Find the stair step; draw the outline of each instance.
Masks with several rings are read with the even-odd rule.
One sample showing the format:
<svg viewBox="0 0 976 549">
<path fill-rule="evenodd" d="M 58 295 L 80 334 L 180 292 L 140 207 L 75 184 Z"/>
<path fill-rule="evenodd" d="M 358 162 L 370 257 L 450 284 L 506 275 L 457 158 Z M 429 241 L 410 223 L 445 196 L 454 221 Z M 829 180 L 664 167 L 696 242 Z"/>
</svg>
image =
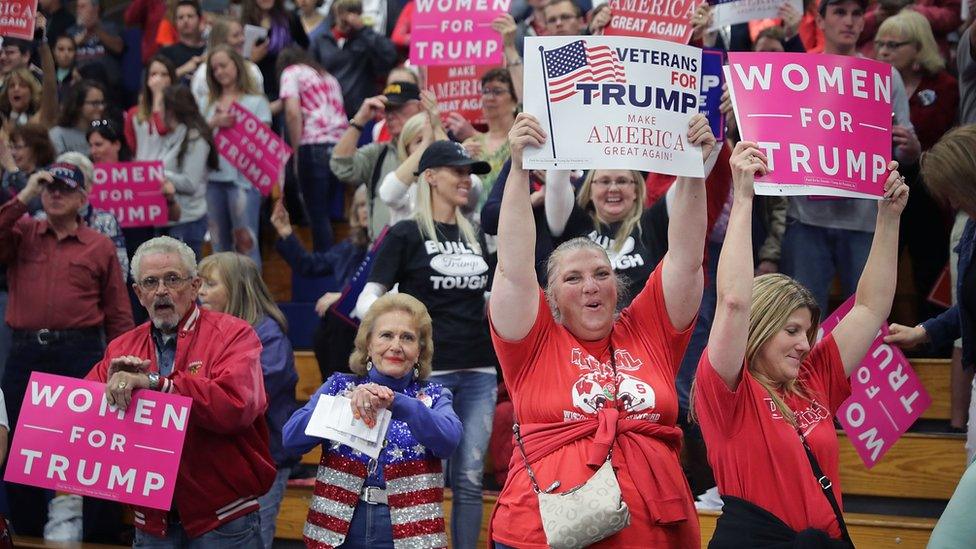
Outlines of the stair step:
<svg viewBox="0 0 976 549">
<path fill-rule="evenodd" d="M 850 442 L 842 432 L 838 432 L 840 443 L 840 477 L 844 494 L 949 500 L 966 467 L 965 438 L 961 435 L 907 433 L 893 445 L 882 459 L 870 470 L 866 468 Z"/>
</svg>

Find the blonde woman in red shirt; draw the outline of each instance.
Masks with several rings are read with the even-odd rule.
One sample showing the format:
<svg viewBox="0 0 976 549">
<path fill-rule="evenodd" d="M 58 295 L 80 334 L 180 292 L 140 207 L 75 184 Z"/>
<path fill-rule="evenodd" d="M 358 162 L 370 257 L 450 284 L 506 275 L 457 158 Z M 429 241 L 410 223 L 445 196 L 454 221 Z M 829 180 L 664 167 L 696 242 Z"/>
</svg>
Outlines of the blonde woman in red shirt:
<svg viewBox="0 0 976 549">
<path fill-rule="evenodd" d="M 717 272 L 717 306 L 708 344 L 698 367 L 692 406 L 698 419 L 724 506 L 710 548 L 766 547 L 790 545 L 799 538 L 808 541 L 804 547 L 850 547 L 850 541 L 840 516 L 842 507 L 838 471 L 838 441 L 832 418 L 851 390 L 847 378 L 859 364 L 889 314 L 896 284 L 899 221 L 908 199 L 908 188 L 897 170 L 897 162 L 890 162 L 870 253 L 858 285 L 853 308 L 829 335 L 815 343 L 822 309 L 807 289 L 786 275 L 768 274 L 754 278 L 742 275 L 754 272 L 751 230 L 754 177 L 766 173 L 766 157 L 753 142 L 739 142 L 730 159 L 735 194 Z"/>
</svg>

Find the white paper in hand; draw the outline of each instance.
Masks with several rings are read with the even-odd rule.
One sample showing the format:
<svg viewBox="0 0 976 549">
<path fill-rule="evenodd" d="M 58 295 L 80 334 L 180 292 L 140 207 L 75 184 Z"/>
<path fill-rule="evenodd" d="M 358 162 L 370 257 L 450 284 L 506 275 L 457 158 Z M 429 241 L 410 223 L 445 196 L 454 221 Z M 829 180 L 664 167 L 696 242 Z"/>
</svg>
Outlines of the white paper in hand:
<svg viewBox="0 0 976 549">
<path fill-rule="evenodd" d="M 376 426 L 369 428 L 362 420 L 353 418 L 350 398 L 342 396 L 320 395 L 305 431 L 305 435 L 336 441 L 360 451 L 376 459 L 381 451 L 385 437 L 392 415 L 388 409 L 380 410 L 377 416 Z"/>
<path fill-rule="evenodd" d="M 245 42 L 244 42 L 242 54 L 245 59 L 250 59 L 251 52 L 256 43 L 261 39 L 266 39 L 268 35 L 268 30 L 263 27 L 254 25 L 247 24 L 244 28 Z"/>
</svg>

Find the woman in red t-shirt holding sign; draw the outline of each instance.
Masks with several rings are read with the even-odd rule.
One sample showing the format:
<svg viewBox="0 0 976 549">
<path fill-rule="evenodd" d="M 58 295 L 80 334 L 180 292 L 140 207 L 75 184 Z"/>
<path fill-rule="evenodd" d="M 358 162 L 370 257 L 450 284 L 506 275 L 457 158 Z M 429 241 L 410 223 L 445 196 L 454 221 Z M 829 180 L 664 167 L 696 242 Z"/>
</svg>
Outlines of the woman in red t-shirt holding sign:
<svg viewBox="0 0 976 549">
<path fill-rule="evenodd" d="M 498 264 L 489 305 L 493 341 L 513 404 L 529 466 L 540 489 L 560 494 L 588 481 L 609 457 L 631 518 L 629 525 L 596 542 L 595 546 L 625 548 L 700 546 L 699 524 L 689 488 L 679 465 L 680 430 L 675 427 L 678 407 L 674 383 L 677 369 L 689 339 L 704 288 L 702 266 L 706 224 L 704 179 L 678 177 L 668 233 L 669 251 L 630 305 L 618 313 L 621 290 L 605 250 L 588 238 L 576 238 L 559 246 L 548 259 L 548 283 L 545 293 L 538 285 L 534 268 L 535 230 L 529 197 L 528 172 L 521 168 L 524 147 L 546 145 L 546 135 L 535 117 L 521 113 L 509 134 L 513 167 L 502 198 L 498 235 Z M 521 454 L 516 452 L 490 524 L 495 547 L 546 548 L 551 540 L 542 527 L 538 500 Z M 688 142 L 701 146 L 704 159 L 716 144 L 705 118 L 697 114 L 689 123 Z"/>
<path fill-rule="evenodd" d="M 848 377 L 859 364 L 889 314 L 896 284 L 899 220 L 908 198 L 908 187 L 897 171 L 897 162 L 890 162 L 884 197 L 880 202 L 872 247 L 858 285 L 853 308 L 827 337 L 815 344 L 821 309 L 807 289 L 785 275 L 743 276 L 754 271 L 751 230 L 754 176 L 766 173 L 766 157 L 754 143 L 739 142 L 731 157 L 734 197 L 716 280 L 718 303 L 706 351 L 702 355 L 693 392 L 693 407 L 701 428 L 724 507 L 709 548 L 782 546 L 799 537 L 811 541 L 809 547 L 848 547 L 850 542 L 842 523 L 837 520 L 841 497 L 838 474 L 839 448 L 832 418 L 851 391 Z"/>
</svg>

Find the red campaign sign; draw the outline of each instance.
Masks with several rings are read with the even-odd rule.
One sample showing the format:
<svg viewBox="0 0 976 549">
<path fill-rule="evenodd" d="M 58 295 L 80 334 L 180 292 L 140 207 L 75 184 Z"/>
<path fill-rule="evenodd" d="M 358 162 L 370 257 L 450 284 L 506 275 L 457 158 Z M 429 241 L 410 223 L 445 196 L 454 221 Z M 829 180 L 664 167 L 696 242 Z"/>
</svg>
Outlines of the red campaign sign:
<svg viewBox="0 0 976 549">
<path fill-rule="evenodd" d="M 605 35 L 633 36 L 664 40 L 688 45 L 692 32 L 691 17 L 697 8 L 705 0 L 608 0 L 613 15 L 605 31 Z"/>
<path fill-rule="evenodd" d="M 262 196 L 268 196 L 281 177 L 283 169 L 293 151 L 284 140 L 280 137 L 266 124 L 249 111 L 235 102 L 230 106 L 229 113 L 235 117 L 237 124 L 228 128 L 221 128 L 215 135 L 218 153 L 226 159 L 252 183 L 261 192 Z"/>
<path fill-rule="evenodd" d="M 89 199 L 93 207 L 109 211 L 114 214 L 122 228 L 157 226 L 167 225 L 168 219 L 168 207 L 161 191 L 162 184 L 165 179 L 162 161 L 147 162 L 103 163 L 96 164 L 93 175 L 93 187 Z"/>
<path fill-rule="evenodd" d="M 427 68 L 427 78 L 428 86 L 434 93 L 438 101 L 438 109 L 441 114 L 442 120 L 446 120 L 447 115 L 451 112 L 457 112 L 474 125 L 486 124 L 481 104 L 481 85 L 480 80 L 483 75 L 496 67 L 490 65 L 468 66 L 431 66 Z"/>
<path fill-rule="evenodd" d="M 0 5 L 0 36 L 21 38 L 31 40 L 34 36 L 34 31 L 37 8 L 37 0 L 4 0 Z"/>
<path fill-rule="evenodd" d="M 837 418 L 855 449 L 867 468 L 872 468 L 890 448 L 911 426 L 931 404 L 931 399 L 902 351 L 896 347 L 884 343 L 883 338 L 889 333 L 888 326 L 884 323 L 864 358 L 850 377 L 851 395 L 838 409 Z M 855 297 L 851 297 L 821 324 L 820 336 L 830 333 L 853 307 Z"/>
</svg>

